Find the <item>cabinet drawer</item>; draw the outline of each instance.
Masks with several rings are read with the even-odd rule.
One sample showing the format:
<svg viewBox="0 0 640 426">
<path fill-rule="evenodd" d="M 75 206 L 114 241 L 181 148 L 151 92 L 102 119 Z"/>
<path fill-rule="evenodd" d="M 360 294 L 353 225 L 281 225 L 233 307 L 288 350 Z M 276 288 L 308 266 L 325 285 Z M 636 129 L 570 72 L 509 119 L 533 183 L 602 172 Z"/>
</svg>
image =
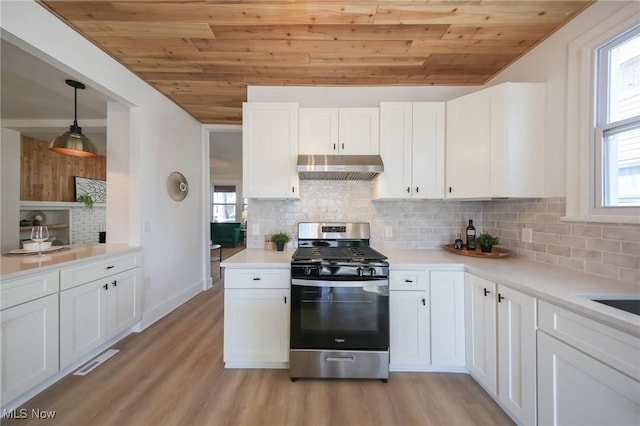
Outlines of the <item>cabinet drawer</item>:
<svg viewBox="0 0 640 426">
<path fill-rule="evenodd" d="M 555 337 L 607 364 L 629 375 L 635 379 L 640 380 L 640 339 L 581 315 L 543 301 L 539 301 L 539 328 L 546 333 Z"/>
<path fill-rule="evenodd" d="M 225 288 L 290 288 L 290 269 L 226 269 L 225 272 L 224 284 Z"/>
<path fill-rule="evenodd" d="M 428 287 L 428 274 L 426 270 L 390 270 L 389 285 L 389 290 L 426 290 Z"/>
<path fill-rule="evenodd" d="M 121 256 L 88 263 L 81 265 L 62 269 L 60 273 L 60 280 L 61 290 L 65 290 L 92 281 L 118 273 L 140 266 L 140 254 L 130 254 L 132 255 Z"/>
<path fill-rule="evenodd" d="M 0 309 L 4 309 L 52 294 L 57 293 L 59 289 L 59 275 L 57 270 L 52 272 L 41 274 L 19 279 L 6 281 L 3 282 L 0 291 Z"/>
</svg>

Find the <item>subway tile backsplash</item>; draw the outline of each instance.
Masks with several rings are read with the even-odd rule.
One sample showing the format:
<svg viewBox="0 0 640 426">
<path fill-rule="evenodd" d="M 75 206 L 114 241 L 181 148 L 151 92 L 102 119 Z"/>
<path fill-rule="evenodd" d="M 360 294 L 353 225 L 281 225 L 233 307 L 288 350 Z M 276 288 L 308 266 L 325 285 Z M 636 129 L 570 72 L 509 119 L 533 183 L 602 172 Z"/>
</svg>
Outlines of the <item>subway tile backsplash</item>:
<svg viewBox="0 0 640 426">
<path fill-rule="evenodd" d="M 596 223 L 563 222 L 559 219 L 565 214 L 565 197 L 558 198 L 515 200 L 500 200 L 483 202 L 482 209 L 484 230 L 500 237 L 502 247 L 514 250 L 518 256 L 538 262 L 556 265 L 578 271 L 634 283 L 640 284 L 640 225 Z M 533 229 L 533 243 L 525 243 L 520 240 L 520 230 L 525 227 Z"/>
<path fill-rule="evenodd" d="M 458 233 L 464 232 L 468 219 L 473 219 L 477 228 L 481 223 L 482 202 L 422 201 L 371 201 L 373 182 L 349 181 L 309 181 L 300 181 L 300 200 L 283 201 L 279 200 L 249 200 L 248 212 L 249 234 L 247 238 L 248 247 L 259 248 L 263 247 L 263 234 L 284 230 L 296 238 L 298 222 L 338 221 L 357 222 L 369 222 L 371 226 L 371 245 L 379 249 L 388 248 L 429 249 L 439 248 L 443 244 L 452 243 Z M 251 235 L 252 227 L 258 224 L 260 229 L 259 235 Z M 390 226 L 391 232 L 390 238 L 385 232 Z"/>
<path fill-rule="evenodd" d="M 437 200 L 401 201 L 371 201 L 373 183 L 354 181 L 310 181 L 300 181 L 300 200 L 249 200 L 247 246 L 254 248 L 263 248 L 263 234 L 284 230 L 296 238 L 297 223 L 303 221 L 362 221 L 371 223 L 371 245 L 376 248 L 435 249 L 452 242 L 458 233 L 463 233 L 469 219 L 473 219 L 478 232 L 489 232 L 501 238 L 501 246 L 514 251 L 517 256 L 541 263 L 640 284 L 640 225 L 563 222 L 559 219 L 565 214 L 565 198 L 491 200 L 487 201 L 451 201 Z M 521 228 L 533 229 L 532 243 L 521 242 Z M 259 235 L 251 235 L 254 225 L 259 225 Z M 391 237 L 385 233 L 391 229 Z"/>
<path fill-rule="evenodd" d="M 103 206 L 94 206 L 90 209 L 83 207 L 85 206 L 71 207 L 72 236 L 71 241 L 74 243 L 97 243 L 99 240 L 99 231 L 106 231 L 106 208 Z"/>
</svg>

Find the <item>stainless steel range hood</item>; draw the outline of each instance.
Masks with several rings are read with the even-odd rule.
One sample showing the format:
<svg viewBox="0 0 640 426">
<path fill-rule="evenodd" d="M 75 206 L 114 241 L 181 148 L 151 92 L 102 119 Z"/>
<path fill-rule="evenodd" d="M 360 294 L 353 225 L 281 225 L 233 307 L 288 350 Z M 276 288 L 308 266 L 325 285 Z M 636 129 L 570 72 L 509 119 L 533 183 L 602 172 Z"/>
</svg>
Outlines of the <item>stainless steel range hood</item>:
<svg viewBox="0 0 640 426">
<path fill-rule="evenodd" d="M 371 180 L 384 170 L 382 159 L 379 155 L 298 155 L 297 170 L 300 179 L 305 180 Z"/>
</svg>

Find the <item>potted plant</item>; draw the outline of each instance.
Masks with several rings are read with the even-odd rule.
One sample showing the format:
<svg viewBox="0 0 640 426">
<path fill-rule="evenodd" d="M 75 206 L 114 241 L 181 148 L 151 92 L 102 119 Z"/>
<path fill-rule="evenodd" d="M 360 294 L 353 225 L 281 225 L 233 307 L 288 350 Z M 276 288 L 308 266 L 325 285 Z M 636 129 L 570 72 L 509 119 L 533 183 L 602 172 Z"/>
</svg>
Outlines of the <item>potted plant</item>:
<svg viewBox="0 0 640 426">
<path fill-rule="evenodd" d="M 86 208 L 91 209 L 93 208 L 93 201 L 92 196 L 84 194 L 86 195 L 81 195 L 77 197 L 77 202 L 83 202 Z"/>
<path fill-rule="evenodd" d="M 480 246 L 482 252 L 489 253 L 492 251 L 492 247 L 500 243 L 499 237 L 495 237 L 488 233 L 483 233 L 478 237 L 476 239 L 476 244 Z"/>
<path fill-rule="evenodd" d="M 283 251 L 284 247 L 285 244 L 290 241 L 290 235 L 284 232 L 276 232 L 278 233 L 273 233 L 271 236 L 271 242 L 275 243 L 276 245 L 277 251 Z"/>
</svg>

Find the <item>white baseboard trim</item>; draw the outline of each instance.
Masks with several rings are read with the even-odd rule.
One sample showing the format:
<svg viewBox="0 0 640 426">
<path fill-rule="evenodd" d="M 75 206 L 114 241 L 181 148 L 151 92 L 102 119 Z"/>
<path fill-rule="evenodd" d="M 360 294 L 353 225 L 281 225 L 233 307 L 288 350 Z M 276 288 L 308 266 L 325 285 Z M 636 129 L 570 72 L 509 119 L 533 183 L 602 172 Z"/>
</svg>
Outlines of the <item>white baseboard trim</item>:
<svg viewBox="0 0 640 426">
<path fill-rule="evenodd" d="M 199 281 L 173 296 L 169 299 L 158 305 L 145 311 L 142 316 L 142 319 L 140 323 L 140 332 L 159 320 L 198 294 L 203 291 L 204 285 L 203 281 Z"/>
</svg>

